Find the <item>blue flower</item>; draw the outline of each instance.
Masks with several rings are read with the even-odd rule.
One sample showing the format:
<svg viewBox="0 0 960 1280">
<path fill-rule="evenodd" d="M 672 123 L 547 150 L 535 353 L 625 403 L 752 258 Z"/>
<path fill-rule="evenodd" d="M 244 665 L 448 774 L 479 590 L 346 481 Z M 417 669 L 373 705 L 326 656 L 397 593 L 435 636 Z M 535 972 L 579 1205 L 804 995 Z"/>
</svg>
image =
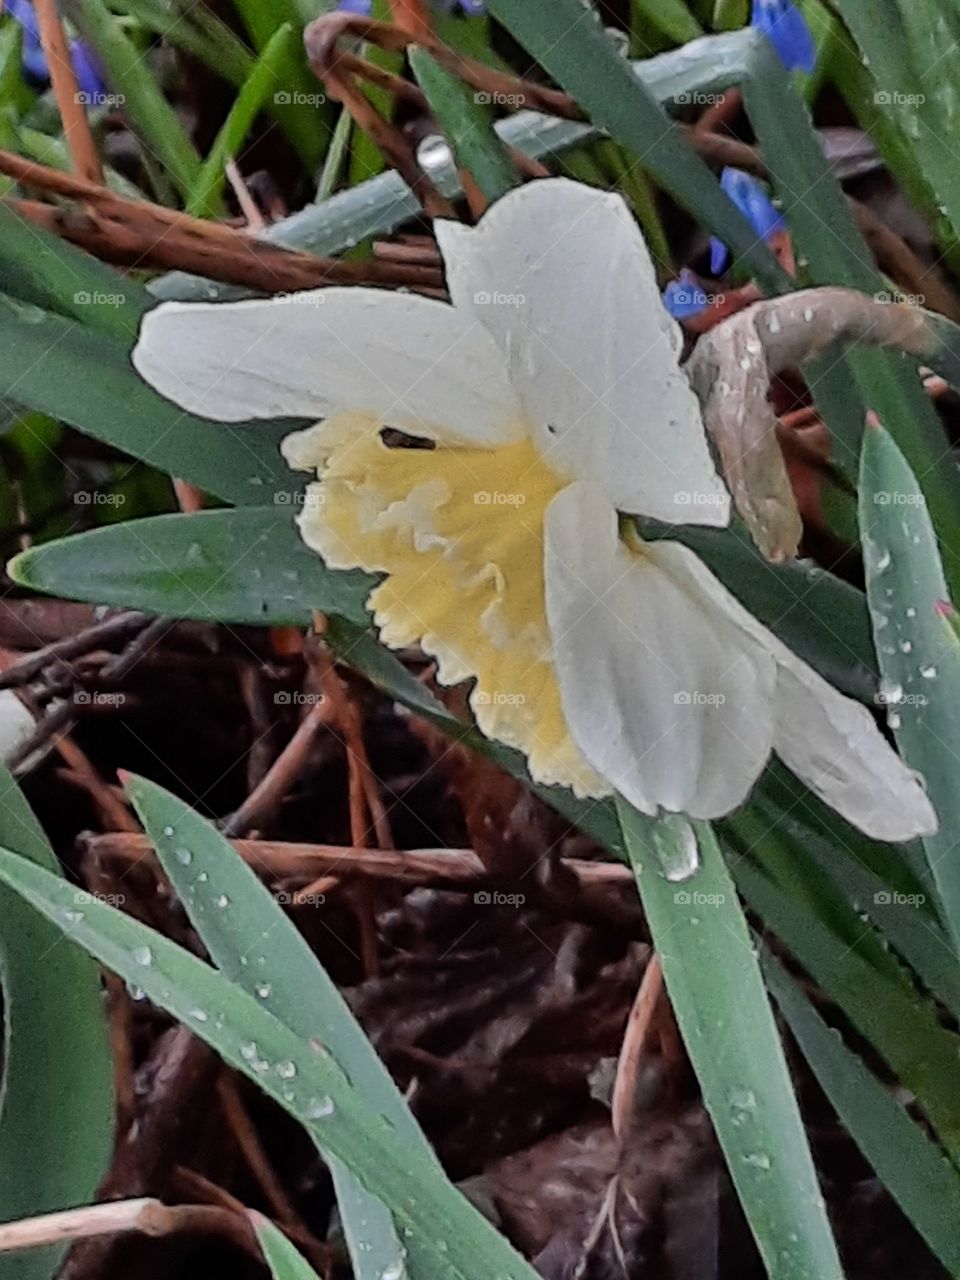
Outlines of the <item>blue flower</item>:
<svg viewBox="0 0 960 1280">
<path fill-rule="evenodd" d="M 803 14 L 791 0 L 753 0 L 751 23 L 770 40 L 784 67 L 789 71 L 796 69 L 809 73 L 813 71 L 816 63 L 816 47 L 811 31 Z"/>
<path fill-rule="evenodd" d="M 663 292 L 663 302 L 666 309 L 675 319 L 682 320 L 694 317 L 702 313 L 708 307 L 708 299 L 703 287 L 692 272 L 685 268 L 680 273 L 678 280 L 670 281 Z"/>
<path fill-rule="evenodd" d="M 751 175 L 739 169 L 728 167 L 723 170 L 721 181 L 722 189 L 746 218 L 762 240 L 767 241 L 776 233 L 785 229 L 787 223 L 782 213 L 776 209 L 762 185 Z M 713 275 L 718 275 L 724 270 L 729 258 L 728 248 L 714 236 L 710 239 L 710 270 Z"/>
<path fill-rule="evenodd" d="M 32 4 L 27 0 L 5 0 L 4 11 L 20 25 L 23 31 L 22 66 L 29 77 L 40 85 L 46 86 L 51 78 L 40 38 L 38 22 Z M 105 87 L 100 71 L 89 48 L 82 41 L 72 40 L 69 46 L 70 55 L 80 92 L 92 98 L 104 95 Z"/>
</svg>

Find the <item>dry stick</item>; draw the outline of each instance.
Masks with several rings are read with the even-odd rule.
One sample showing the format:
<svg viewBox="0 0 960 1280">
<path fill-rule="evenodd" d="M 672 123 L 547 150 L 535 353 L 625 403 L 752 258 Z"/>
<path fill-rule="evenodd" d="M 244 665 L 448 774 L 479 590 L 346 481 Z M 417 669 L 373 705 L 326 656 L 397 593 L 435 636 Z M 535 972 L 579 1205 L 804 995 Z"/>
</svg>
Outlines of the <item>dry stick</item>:
<svg viewBox="0 0 960 1280">
<path fill-rule="evenodd" d="M 82 176 L 99 184 L 103 179 L 101 164 L 88 124 L 67 42 L 56 6 L 56 0 L 33 0 L 41 41 L 65 135 L 72 156 L 74 169 Z"/>
<path fill-rule="evenodd" d="M 121 831 L 136 832 L 139 828 L 129 811 L 114 789 L 107 785 L 80 747 L 65 732 L 56 741 L 55 746 L 77 783 L 89 794 L 105 826 Z"/>
<path fill-rule="evenodd" d="M 64 660 L 84 655 L 116 639 L 124 639 L 130 634 L 136 634 L 150 622 L 149 616 L 142 613 L 130 611 L 115 616 L 87 628 L 79 633 L 47 645 L 9 668 L 0 677 L 0 689 L 15 687 L 29 682 L 47 665 L 56 660 Z"/>
<path fill-rule="evenodd" d="M 265 294 L 314 288 L 333 283 L 379 285 L 414 289 L 443 287 L 442 273 L 428 269 L 370 261 L 358 262 L 324 258 L 255 240 L 228 227 L 226 239 L 213 230 L 214 223 L 196 225 L 187 215 L 178 215 L 182 222 L 178 226 L 156 216 L 153 208 L 130 201 L 114 210 L 120 215 L 112 218 L 99 208 L 64 209 L 33 201 L 8 199 L 4 202 L 29 221 L 112 264 L 130 268 L 182 269 L 225 283 L 237 284 Z M 12 168 L 0 154 L 0 173 Z"/>
<path fill-rule="evenodd" d="M 243 1250 L 257 1258 L 261 1257 L 254 1233 L 246 1218 L 219 1207 L 206 1205 L 167 1206 L 152 1197 L 87 1206 L 0 1225 L 0 1253 L 118 1234 L 139 1233 L 152 1237 L 167 1236 L 183 1232 L 225 1235 Z"/>
<path fill-rule="evenodd" d="M 332 874 L 342 877 L 385 879 L 412 886 L 423 885 L 467 889 L 486 886 L 490 878 L 481 859 L 472 849 L 426 849 L 404 850 L 245 839 L 235 839 L 230 842 L 245 862 L 262 871 L 266 867 L 274 878 L 315 877 Z M 95 856 L 137 863 L 152 852 L 150 841 L 142 833 L 111 832 L 83 837 L 84 846 Z M 565 858 L 561 862 L 585 885 L 623 886 L 632 882 L 631 870 L 622 863 Z"/>
<path fill-rule="evenodd" d="M 621 1149 L 628 1138 L 634 1119 L 637 1078 L 653 1020 L 663 989 L 662 967 L 657 953 L 651 953 L 629 1016 L 618 1061 L 611 1105 L 611 1118 L 613 1130 Z"/>
<path fill-rule="evenodd" d="M 308 711 L 301 721 L 293 736 L 259 783 L 235 812 L 221 820 L 220 828 L 228 836 L 238 836 L 262 824 L 277 808 L 299 777 L 314 739 L 319 731 L 328 721 L 329 713 L 323 702 L 316 702 Z"/>
<path fill-rule="evenodd" d="M 393 838 L 371 768 L 363 739 L 361 720 L 355 704 L 349 697 L 335 669 L 329 650 L 323 649 L 319 655 L 321 684 L 333 706 L 338 724 L 343 734 L 348 766 L 349 805 L 351 840 L 354 845 L 365 845 L 369 827 L 367 816 L 369 811 L 378 845 L 392 846 Z M 362 884 L 354 894 L 361 937 L 361 950 L 366 977 L 376 976 L 379 971 L 379 952 L 376 932 L 375 901 L 370 884 Z M 324 623 L 321 617 L 317 629 L 322 632 Z"/>
<path fill-rule="evenodd" d="M 320 1242 L 309 1232 L 290 1201 L 282 1183 L 272 1166 L 247 1112 L 232 1074 L 224 1072 L 217 1082 L 217 1094 L 226 1118 L 244 1158 L 279 1223 L 298 1237 L 313 1264 L 322 1267 L 326 1261 L 326 1253 Z"/>
<path fill-rule="evenodd" d="M 404 52 L 411 43 L 419 44 L 447 69 L 475 90 L 512 95 L 527 108 L 575 120 L 585 120 L 583 112 L 570 95 L 492 68 L 477 60 L 463 55 L 451 48 L 432 33 L 423 33 L 415 40 L 398 26 L 341 11 L 324 15 L 309 25 L 303 34 L 308 57 L 320 75 L 346 56 L 336 48 L 341 37 L 367 41 L 394 52 Z"/>
<path fill-rule="evenodd" d="M 249 1211 L 243 1203 L 224 1188 L 213 1182 L 195 1170 L 179 1164 L 174 1170 L 173 1181 L 174 1187 L 192 1199 L 215 1205 L 246 1217 Z M 283 1223 L 283 1229 L 305 1253 L 320 1249 L 318 1272 L 325 1277 L 330 1269 L 331 1249 L 320 1243 L 307 1229 L 298 1227 L 295 1223 Z"/>
</svg>

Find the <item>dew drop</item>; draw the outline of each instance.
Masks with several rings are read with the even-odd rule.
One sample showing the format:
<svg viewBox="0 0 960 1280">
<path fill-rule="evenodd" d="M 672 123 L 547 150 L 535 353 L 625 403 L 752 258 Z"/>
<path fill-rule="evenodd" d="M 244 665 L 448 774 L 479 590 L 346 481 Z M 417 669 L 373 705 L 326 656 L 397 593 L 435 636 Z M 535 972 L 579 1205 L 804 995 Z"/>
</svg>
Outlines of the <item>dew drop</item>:
<svg viewBox="0 0 960 1280">
<path fill-rule="evenodd" d="M 224 909 L 228 908 L 230 905 L 230 900 L 228 896 L 223 893 L 216 898 L 216 904 L 219 908 Z"/>
<path fill-rule="evenodd" d="M 317 1119 L 326 1118 L 333 1114 L 335 1109 L 335 1105 L 332 1099 L 328 1096 L 314 1098 L 309 1101 L 306 1108 L 306 1116 L 310 1119 Z"/>
<path fill-rule="evenodd" d="M 276 1069 L 279 1076 L 284 1079 L 293 1079 L 296 1075 L 296 1065 L 291 1061 L 286 1061 L 278 1064 Z"/>
<path fill-rule="evenodd" d="M 771 1166 L 770 1156 L 762 1152 L 748 1153 L 744 1158 L 744 1162 L 754 1167 L 765 1170 L 769 1170 Z"/>
<path fill-rule="evenodd" d="M 62 917 L 65 922 L 72 925 L 80 924 L 84 918 L 83 912 L 75 910 L 63 910 Z"/>
<path fill-rule="evenodd" d="M 270 997 L 272 990 L 271 984 L 267 983 L 261 983 L 256 986 L 256 992 L 259 997 L 265 1000 Z"/>
<path fill-rule="evenodd" d="M 935 679 L 938 674 L 937 668 L 934 664 L 929 666 L 921 667 L 920 672 L 921 677 L 925 679 Z"/>
<path fill-rule="evenodd" d="M 187 867 L 192 862 L 193 854 L 188 848 L 179 848 L 174 851 L 174 855 L 177 861 Z"/>
<path fill-rule="evenodd" d="M 135 962 L 141 966 L 148 967 L 153 964 L 153 954 L 151 950 L 148 946 L 141 946 L 134 949 L 132 954 Z"/>
<path fill-rule="evenodd" d="M 174 830 L 173 826 L 169 825 L 165 825 L 162 830 L 164 836 L 169 838 L 174 835 Z"/>
<path fill-rule="evenodd" d="M 208 1021 L 208 1014 L 203 1010 L 199 1008 L 194 1008 L 188 1011 L 188 1017 L 189 1017 L 199 1022 L 204 1023 Z"/>
</svg>

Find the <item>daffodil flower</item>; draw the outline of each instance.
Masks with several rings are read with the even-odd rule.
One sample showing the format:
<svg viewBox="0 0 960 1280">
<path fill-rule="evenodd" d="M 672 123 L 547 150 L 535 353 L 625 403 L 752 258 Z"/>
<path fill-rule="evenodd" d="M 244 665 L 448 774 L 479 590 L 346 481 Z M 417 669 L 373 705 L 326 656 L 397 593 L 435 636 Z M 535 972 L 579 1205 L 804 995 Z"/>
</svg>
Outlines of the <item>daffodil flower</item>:
<svg viewBox="0 0 960 1280">
<path fill-rule="evenodd" d="M 326 288 L 275 301 L 163 305 L 147 314 L 133 360 L 144 379 L 187 410 L 219 420 L 300 416 L 323 420 L 286 438 L 283 452 L 292 466 L 318 473 L 299 523 L 302 537 L 333 569 L 363 569 L 385 575 L 368 600 L 383 641 L 395 649 L 417 643 L 436 659 L 438 679 L 448 685 L 474 679 L 470 702 L 483 733 L 524 751 L 534 780 L 570 787 L 580 797 L 621 794 L 640 810 L 715 819 L 741 805 L 774 751 L 816 794 L 869 834 L 896 841 L 935 829 L 936 819 L 921 784 L 888 746 L 868 711 L 838 693 L 745 610 L 692 551 L 675 541 L 642 542 L 626 513 L 722 528 L 729 521 L 729 497 L 710 456 L 697 400 L 679 363 L 680 329 L 663 308 L 647 246 L 621 198 L 558 178 L 528 184 L 497 202 L 474 229 L 442 220 L 435 225 L 453 303 L 364 288 Z"/>
</svg>

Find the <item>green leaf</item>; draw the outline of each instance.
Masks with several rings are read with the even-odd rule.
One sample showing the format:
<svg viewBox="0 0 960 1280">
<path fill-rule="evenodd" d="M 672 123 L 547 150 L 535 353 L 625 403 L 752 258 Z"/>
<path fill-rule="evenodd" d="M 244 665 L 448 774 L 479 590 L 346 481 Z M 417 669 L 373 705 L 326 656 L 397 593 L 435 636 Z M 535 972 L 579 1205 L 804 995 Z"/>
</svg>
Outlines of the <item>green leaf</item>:
<svg viewBox="0 0 960 1280">
<path fill-rule="evenodd" d="M 731 247 L 768 287 L 780 290 L 788 279 L 753 229 L 724 194 L 704 161 L 692 150 L 652 96 L 639 81 L 602 28 L 594 11 L 575 0 L 489 0 L 489 10 L 551 75 L 577 100 L 594 122 L 630 151 L 666 190 Z"/>
<path fill-rule="evenodd" d="M 696 822 L 701 868 L 681 883 L 666 880 L 657 851 L 657 824 L 618 800 L 618 810 L 629 855 L 673 1007 L 735 1185 L 770 1276 L 782 1280 L 843 1280 L 841 1269 L 778 1033 L 739 899 L 709 824 Z"/>
<path fill-rule="evenodd" d="M 764 952 L 761 958 L 765 978 L 802 1051 L 837 1114 L 898 1204 L 952 1277 L 960 1277 L 960 1239 L 954 1226 L 960 1218 L 960 1177 L 931 1140 L 856 1055 L 845 1046 L 838 1033 L 828 1027 L 803 992 L 771 954 Z"/>
<path fill-rule="evenodd" d="M 333 982 L 270 892 L 213 826 L 175 796 L 146 780 L 132 776 L 126 782 L 126 791 L 135 806 L 166 873 L 215 965 L 229 980 L 263 1001 L 266 1008 L 304 1039 L 320 1034 L 355 1087 L 393 1126 L 404 1142 L 430 1156 L 431 1152 L 402 1097 Z M 405 1255 L 388 1210 L 368 1193 L 341 1162 L 329 1156 L 337 1198 L 357 1280 L 379 1280 L 393 1268 L 400 1273 Z M 414 1266 L 414 1280 L 431 1280 L 428 1269 Z M 264 938 L 270 939 L 269 954 L 256 955 Z"/>
<path fill-rule="evenodd" d="M 321 1027 L 307 1041 L 267 1010 L 262 1002 L 229 982 L 223 975 L 150 928 L 97 900 L 85 905 L 79 920 L 74 892 L 57 877 L 10 852 L 0 849 L 0 881 L 9 885 L 75 943 L 83 947 L 212 1046 L 228 1064 L 243 1073 L 300 1122 L 316 1142 L 341 1160 L 392 1212 L 406 1238 L 417 1240 L 430 1258 L 434 1275 L 450 1280 L 536 1280 L 536 1273 L 492 1226 L 444 1177 L 437 1163 L 410 1144 L 398 1144 L 393 1126 L 354 1089 L 336 1060 L 334 1046 L 323 1042 Z"/>
<path fill-rule="evenodd" d="M 195 184 L 200 170 L 200 159 L 174 109 L 166 99 L 141 51 L 128 39 L 118 19 L 111 14 L 101 0 L 65 0 L 65 10 L 96 53 L 109 86 L 118 97 L 120 108 L 140 138 L 149 156 L 159 160 L 181 194 L 186 197 Z"/>
<path fill-rule="evenodd" d="M 258 1213 L 252 1213 L 250 1217 L 259 1243 L 270 1270 L 272 1280 L 320 1280 L 316 1273 L 285 1235 L 268 1219 Z"/>
<path fill-rule="evenodd" d="M 40 918 L 14 891 L 0 889 L 0 966 L 4 1011 L 3 1075 L 0 1090 L 0 1223 L 89 1203 L 109 1163 L 113 1134 L 113 1065 L 98 969 L 88 958 L 63 944 L 58 930 Z M 58 861 L 11 774 L 0 764 L 0 842 L 53 873 Z M 47 1280 L 56 1271 L 65 1247 L 53 1246 L 4 1259 L 4 1280 Z M 64 894 L 76 904 L 77 892 L 61 881 Z"/>
<path fill-rule="evenodd" d="M 768 833 L 753 841 L 750 857 L 739 856 L 731 863 L 738 886 L 751 906 L 774 931 L 827 994 L 838 1003 L 852 1023 L 885 1058 L 904 1086 L 912 1091 L 955 1163 L 960 1157 L 960 1103 L 955 1083 L 960 1037 L 941 1025 L 938 1010 L 917 992 L 907 971 L 891 977 L 889 959 L 881 973 L 868 958 L 877 943 L 869 924 L 862 924 L 861 941 L 852 946 L 829 928 L 814 907 L 784 889 L 754 863 L 773 870 L 785 855 L 775 833 Z"/>
<path fill-rule="evenodd" d="M 140 286 L 69 243 L 22 218 L 11 206 L 0 203 L 0 292 L 73 319 L 122 341 L 135 333 L 141 317 L 152 301 Z"/>
<path fill-rule="evenodd" d="M 304 625 L 310 622 L 313 610 L 336 613 L 358 622 L 366 621 L 365 599 L 377 580 L 368 575 L 327 570 L 322 560 L 305 546 L 292 525 L 290 505 L 163 515 L 111 525 L 28 549 L 9 563 L 10 576 L 27 588 L 65 597 L 184 618 L 240 624 Z"/>
<path fill-rule="evenodd" d="M 492 110 L 474 92 L 421 48 L 413 46 L 408 55 L 410 66 L 449 141 L 459 169 L 469 171 L 486 200 L 494 201 L 519 182 L 519 176 L 503 144 L 494 130 Z"/>
<path fill-rule="evenodd" d="M 0 395 L 64 422 L 159 469 L 192 482 L 205 491 L 233 504 L 261 504 L 275 492 L 286 492 L 293 502 L 303 482 L 292 476 L 278 453 L 279 440 L 292 429 L 290 422 L 241 426 L 215 424 L 186 414 L 152 390 L 134 371 L 128 355 L 134 332 L 126 345 L 60 316 L 0 295 Z"/>
<path fill-rule="evenodd" d="M 939 833 L 922 840 L 946 924 L 956 946 L 960 946 L 960 860 L 956 855 L 956 838 L 960 823 L 960 647 L 940 616 L 948 593 L 936 539 L 922 491 L 902 452 L 881 425 L 867 429 L 862 459 L 859 500 L 867 582 L 877 652 L 883 679 L 881 692 L 890 724 L 905 761 L 921 772 L 940 821 Z"/>
<path fill-rule="evenodd" d="M 636 13 L 678 44 L 684 44 L 699 37 L 704 31 L 683 0 L 631 0 L 631 6 Z"/>
<path fill-rule="evenodd" d="M 871 254 L 857 228 L 849 205 L 829 166 L 805 105 L 794 91 L 771 46 L 759 41 L 748 60 L 749 72 L 744 82 L 745 104 L 793 234 L 798 259 L 804 263 L 808 283 L 842 285 L 873 293 L 888 289 L 888 283 L 873 265 Z M 898 442 L 922 481 L 940 535 L 956 557 L 957 576 L 960 583 L 960 526 L 955 517 L 960 487 L 940 421 L 916 375 L 917 359 L 893 352 L 854 350 L 838 358 L 835 351 L 804 370 L 831 431 L 835 463 L 855 482 L 866 408 L 873 408 L 894 428 Z"/>
<path fill-rule="evenodd" d="M 239 154 L 257 116 L 274 97 L 276 85 L 281 82 L 281 72 L 297 39 L 292 24 L 280 25 L 270 38 L 242 86 L 201 167 L 195 186 L 186 200 L 186 211 L 196 216 L 214 216 L 222 206 L 221 193 L 226 179 L 225 168 L 228 162 Z"/>
</svg>

